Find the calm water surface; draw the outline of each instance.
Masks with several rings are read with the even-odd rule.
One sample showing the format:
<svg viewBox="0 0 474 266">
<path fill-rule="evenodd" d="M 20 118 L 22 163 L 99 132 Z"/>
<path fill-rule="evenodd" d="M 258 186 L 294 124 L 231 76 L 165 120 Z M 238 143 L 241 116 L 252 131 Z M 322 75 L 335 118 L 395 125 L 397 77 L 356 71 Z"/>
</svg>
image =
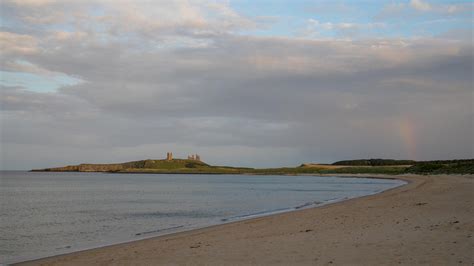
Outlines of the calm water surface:
<svg viewBox="0 0 474 266">
<path fill-rule="evenodd" d="M 404 181 L 349 178 L 302 176 L 195 175 L 114 174 L 96 173 L 49 173 L 9 171 L 2 171 L 0 175 L 0 263 L 9 263 L 53 255 L 175 232 L 273 213 L 287 211 L 375 193 L 401 185 Z"/>
</svg>

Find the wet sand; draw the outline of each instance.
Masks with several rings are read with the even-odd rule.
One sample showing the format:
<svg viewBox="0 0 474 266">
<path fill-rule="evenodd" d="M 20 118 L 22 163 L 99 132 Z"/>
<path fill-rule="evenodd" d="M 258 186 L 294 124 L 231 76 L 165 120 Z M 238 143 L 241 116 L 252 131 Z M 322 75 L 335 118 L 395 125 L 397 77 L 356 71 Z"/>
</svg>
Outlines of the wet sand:
<svg viewBox="0 0 474 266">
<path fill-rule="evenodd" d="M 274 215 L 143 240 L 63 255 L 27 262 L 21 265 L 219 265 L 410 265 L 473 265 L 474 237 L 474 176 L 420 176 L 408 175 L 395 177 L 408 181 L 409 184 L 375 195 L 358 198 L 321 207 Z M 391 176 L 377 176 L 381 178 L 394 178 Z"/>
</svg>

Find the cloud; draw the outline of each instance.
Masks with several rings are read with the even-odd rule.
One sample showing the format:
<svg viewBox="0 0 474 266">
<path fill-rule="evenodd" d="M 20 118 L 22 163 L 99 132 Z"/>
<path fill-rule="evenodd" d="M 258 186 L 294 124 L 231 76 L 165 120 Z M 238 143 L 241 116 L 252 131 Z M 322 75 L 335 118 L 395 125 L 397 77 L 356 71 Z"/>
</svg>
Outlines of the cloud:
<svg viewBox="0 0 474 266">
<path fill-rule="evenodd" d="M 33 7 L 40 7 L 45 5 L 49 5 L 55 2 L 58 2 L 55 0 L 5 0 L 6 3 L 12 3 L 19 6 L 28 7 L 32 6 Z"/>
<path fill-rule="evenodd" d="M 147 43 L 180 37 L 193 37 L 206 38 L 213 35 L 232 32 L 238 30 L 253 28 L 257 27 L 257 23 L 253 20 L 237 13 L 230 8 L 228 3 L 211 1 L 186 1 L 178 0 L 157 2 L 152 0 L 136 1 L 50 1 L 32 0 L 30 1 L 7 1 L 3 3 L 5 11 L 6 18 L 27 27 L 49 26 L 55 28 L 66 28 L 68 31 L 99 34 L 105 40 L 111 40 L 115 38 L 138 38 L 142 40 L 147 39 Z M 64 35 L 66 31 L 57 32 Z"/>
<path fill-rule="evenodd" d="M 441 14 L 449 14 L 449 15 L 461 13 L 472 13 L 474 7 L 474 3 L 467 3 L 445 4 L 431 4 L 422 0 L 411 0 L 410 3 L 410 7 L 418 11 L 425 12 L 433 12 Z"/>
<path fill-rule="evenodd" d="M 0 32 L 1 53 L 2 57 L 5 56 L 15 55 L 19 56 L 24 55 L 30 55 L 38 52 L 39 49 L 38 44 L 38 40 L 34 36 L 23 34 L 18 34 L 10 32 Z"/>
<path fill-rule="evenodd" d="M 411 0 L 410 2 L 410 6 L 415 9 L 421 11 L 430 11 L 432 8 L 432 6 L 428 3 L 421 0 Z"/>
<path fill-rule="evenodd" d="M 36 73 L 45 76 L 58 73 L 81 78 L 83 83 L 62 87 L 55 92 L 42 93 L 20 86 L 2 86 L 1 91 L 0 114 L 3 169 L 19 169 L 79 163 L 87 161 L 108 162 L 160 157 L 170 150 L 180 156 L 198 152 L 208 163 L 256 166 L 296 165 L 310 161 L 329 162 L 345 158 L 380 157 L 419 159 L 437 159 L 473 157 L 472 136 L 474 115 L 472 101 L 473 46 L 470 40 L 453 40 L 446 38 L 409 38 L 319 39 L 284 37 L 261 37 L 238 34 L 239 30 L 255 25 L 223 3 L 206 3 L 169 2 L 159 10 L 153 10 L 153 5 L 131 3 L 127 6 L 113 7 L 107 2 L 100 2 L 101 9 L 83 13 L 57 25 L 31 26 L 29 20 L 23 20 L 15 30 L 5 31 L 8 58 L 2 64 L 3 70 Z M 351 23 L 321 23 L 314 20 L 315 27 L 341 30 L 380 26 Z M 163 20 L 155 22 L 152 17 L 163 14 Z M 18 9 L 18 14 L 28 15 L 27 9 Z M 52 3 L 53 11 L 63 8 Z M 228 21 L 219 25 L 220 17 Z"/>
<path fill-rule="evenodd" d="M 300 32 L 300 36 L 311 37 L 317 37 L 322 35 L 323 33 L 334 32 L 340 37 L 353 37 L 357 35 L 370 35 L 370 32 L 377 29 L 385 28 L 387 26 L 383 23 L 378 22 L 370 23 L 353 23 L 345 22 L 341 23 L 323 22 L 313 19 L 309 19 L 306 21 L 306 25 L 305 29 Z"/>
<path fill-rule="evenodd" d="M 391 3 L 386 5 L 382 10 L 376 17 L 377 19 L 381 20 L 393 18 L 404 18 L 417 16 L 421 13 L 434 15 L 442 17 L 462 16 L 472 19 L 472 13 L 474 9 L 474 3 L 454 3 L 450 4 L 434 3 L 429 3 L 423 0 L 412 0 L 408 3 Z"/>
</svg>

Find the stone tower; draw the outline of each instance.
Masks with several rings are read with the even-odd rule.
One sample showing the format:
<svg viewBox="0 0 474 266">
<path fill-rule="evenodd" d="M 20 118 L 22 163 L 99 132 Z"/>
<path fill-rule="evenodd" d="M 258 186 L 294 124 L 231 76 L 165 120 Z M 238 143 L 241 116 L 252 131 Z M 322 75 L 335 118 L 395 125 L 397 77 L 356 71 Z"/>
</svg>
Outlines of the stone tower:
<svg viewBox="0 0 474 266">
<path fill-rule="evenodd" d="M 192 155 L 188 155 L 187 158 L 188 160 L 192 160 L 201 161 L 200 156 L 197 154 L 190 154 Z"/>
<path fill-rule="evenodd" d="M 172 152 L 167 152 L 167 156 L 166 159 L 167 161 L 171 161 L 173 159 L 173 155 Z"/>
</svg>

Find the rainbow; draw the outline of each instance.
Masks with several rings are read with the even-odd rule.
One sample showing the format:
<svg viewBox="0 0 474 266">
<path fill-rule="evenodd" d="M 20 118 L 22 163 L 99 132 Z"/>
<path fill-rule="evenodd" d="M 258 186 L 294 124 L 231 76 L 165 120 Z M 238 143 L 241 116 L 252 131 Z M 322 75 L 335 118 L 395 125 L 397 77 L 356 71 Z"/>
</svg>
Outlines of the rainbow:
<svg viewBox="0 0 474 266">
<path fill-rule="evenodd" d="M 407 155 L 408 155 L 409 159 L 415 160 L 417 157 L 416 135 L 415 124 L 412 119 L 408 118 L 404 118 L 406 119 L 402 119 L 398 127 L 401 138 Z"/>
</svg>

